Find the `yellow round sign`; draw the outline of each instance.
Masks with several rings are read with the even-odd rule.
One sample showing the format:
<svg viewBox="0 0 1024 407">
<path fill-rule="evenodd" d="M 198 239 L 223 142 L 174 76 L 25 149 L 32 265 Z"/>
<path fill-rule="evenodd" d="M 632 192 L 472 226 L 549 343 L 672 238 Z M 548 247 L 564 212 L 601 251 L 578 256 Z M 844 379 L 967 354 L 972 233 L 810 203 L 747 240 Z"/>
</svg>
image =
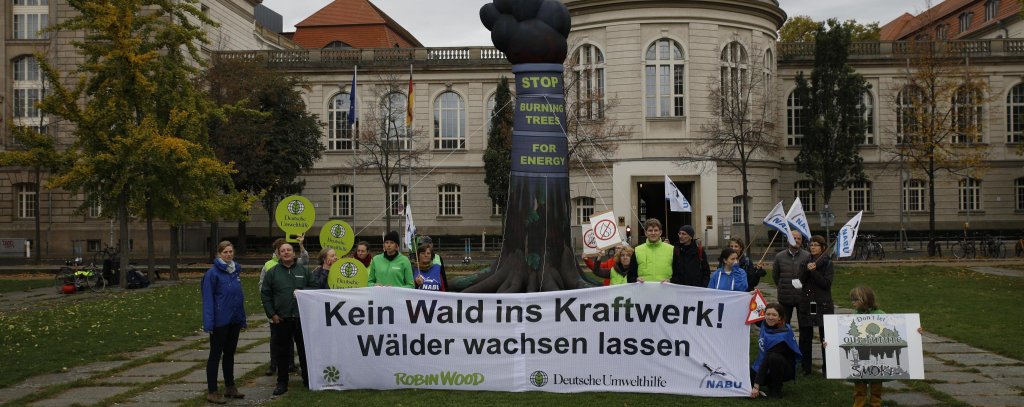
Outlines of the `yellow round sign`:
<svg viewBox="0 0 1024 407">
<path fill-rule="evenodd" d="M 334 249 L 340 258 L 350 252 L 354 244 L 355 234 L 351 226 L 346 222 L 339 220 L 330 220 L 321 228 L 320 235 L 320 243 L 321 247 Z"/>
<path fill-rule="evenodd" d="M 303 196 L 293 195 L 283 199 L 278 205 L 275 212 L 277 225 L 286 233 L 286 240 L 290 242 L 296 242 L 295 236 L 304 233 L 312 227 L 315 220 L 315 210 L 311 202 Z"/>
<path fill-rule="evenodd" d="M 356 288 L 367 287 L 368 283 L 368 271 L 364 265 L 358 260 L 353 258 L 344 258 L 338 260 L 330 267 L 327 280 L 328 287 L 332 289 L 347 288 Z"/>
</svg>

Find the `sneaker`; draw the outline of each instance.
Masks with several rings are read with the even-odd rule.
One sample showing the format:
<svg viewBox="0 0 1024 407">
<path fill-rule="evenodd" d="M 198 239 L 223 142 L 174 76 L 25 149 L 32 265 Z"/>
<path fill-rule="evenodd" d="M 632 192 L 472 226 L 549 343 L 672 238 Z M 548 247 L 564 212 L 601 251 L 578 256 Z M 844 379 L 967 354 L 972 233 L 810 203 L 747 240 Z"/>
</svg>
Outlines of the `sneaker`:
<svg viewBox="0 0 1024 407">
<path fill-rule="evenodd" d="M 212 393 L 208 393 L 207 398 L 206 398 L 208 402 L 216 404 L 225 404 L 228 402 L 218 393 L 214 392 Z"/>
<path fill-rule="evenodd" d="M 275 396 L 278 396 L 283 394 L 287 392 L 289 390 L 288 389 L 287 385 L 277 385 L 274 390 L 272 394 Z"/>
<path fill-rule="evenodd" d="M 245 395 L 240 393 L 237 388 L 238 387 L 233 386 L 229 386 L 231 387 L 227 387 L 224 393 L 224 397 L 229 398 L 237 399 L 241 399 L 245 397 Z"/>
</svg>

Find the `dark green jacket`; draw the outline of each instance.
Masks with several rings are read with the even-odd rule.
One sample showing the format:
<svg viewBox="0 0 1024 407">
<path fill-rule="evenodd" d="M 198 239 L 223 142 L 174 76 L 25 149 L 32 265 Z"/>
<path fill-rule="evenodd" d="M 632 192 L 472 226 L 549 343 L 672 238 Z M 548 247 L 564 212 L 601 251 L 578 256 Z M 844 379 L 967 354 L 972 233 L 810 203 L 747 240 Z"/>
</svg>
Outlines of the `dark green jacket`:
<svg viewBox="0 0 1024 407">
<path fill-rule="evenodd" d="M 299 313 L 294 291 L 304 289 L 313 289 L 317 288 L 311 272 L 297 262 L 289 268 L 279 263 L 268 271 L 261 287 L 261 298 L 267 317 L 271 318 L 276 314 L 283 318 L 292 317 L 298 317 Z"/>
</svg>

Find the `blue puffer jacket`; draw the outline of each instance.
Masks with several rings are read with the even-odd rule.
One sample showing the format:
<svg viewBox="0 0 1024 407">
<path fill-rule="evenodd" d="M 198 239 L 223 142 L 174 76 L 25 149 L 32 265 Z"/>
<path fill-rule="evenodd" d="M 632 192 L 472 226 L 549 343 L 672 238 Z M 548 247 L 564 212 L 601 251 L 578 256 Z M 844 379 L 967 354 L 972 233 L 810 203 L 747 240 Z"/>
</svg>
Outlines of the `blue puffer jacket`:
<svg viewBox="0 0 1024 407">
<path fill-rule="evenodd" d="M 240 279 L 241 269 L 239 265 L 233 261 L 234 271 L 229 273 L 227 264 L 218 258 L 204 276 L 201 287 L 203 310 L 203 330 L 209 332 L 218 327 L 234 323 L 246 328 L 246 314 L 244 308 L 244 297 Z"/>
</svg>

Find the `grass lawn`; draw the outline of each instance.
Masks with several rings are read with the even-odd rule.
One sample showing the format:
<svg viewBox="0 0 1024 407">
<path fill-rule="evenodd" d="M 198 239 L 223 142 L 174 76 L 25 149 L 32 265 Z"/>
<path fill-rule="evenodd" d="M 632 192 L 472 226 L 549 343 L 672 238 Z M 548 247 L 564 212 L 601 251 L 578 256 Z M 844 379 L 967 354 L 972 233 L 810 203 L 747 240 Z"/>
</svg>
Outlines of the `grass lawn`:
<svg viewBox="0 0 1024 407">
<path fill-rule="evenodd" d="M 8 277 L 0 278 L 0 293 L 24 291 L 38 288 L 49 287 L 53 287 L 54 282 L 53 275 L 50 274 L 45 277 L 38 275 L 26 278 L 14 278 Z"/>
<path fill-rule="evenodd" d="M 865 284 L 874 288 L 879 307 L 889 313 L 921 313 L 923 329 L 961 342 L 1024 361 L 1024 348 L 1019 347 L 1017 335 L 1020 331 L 1020 316 L 1015 311 L 1019 306 L 1019 296 L 1024 288 L 1024 278 L 1004 277 L 972 272 L 965 267 L 915 266 L 892 265 L 876 267 L 856 266 L 838 266 L 832 292 L 837 305 L 852 308 L 848 296 L 849 290 L 859 284 Z"/>
<path fill-rule="evenodd" d="M 119 292 L 89 293 L 103 298 L 86 301 L 68 301 L 54 307 L 46 307 L 40 310 L 11 313 L 0 313 L 0 354 L 5 355 L 3 373 L 0 377 L 0 387 L 13 384 L 31 376 L 59 371 L 63 368 L 115 358 L 116 354 L 144 349 L 164 341 L 195 334 L 201 329 L 201 303 L 199 285 L 194 282 L 162 288 Z M 251 313 L 261 309 L 259 297 L 256 291 L 259 276 L 247 276 L 242 280 L 246 291 L 246 310 Z"/>
</svg>

